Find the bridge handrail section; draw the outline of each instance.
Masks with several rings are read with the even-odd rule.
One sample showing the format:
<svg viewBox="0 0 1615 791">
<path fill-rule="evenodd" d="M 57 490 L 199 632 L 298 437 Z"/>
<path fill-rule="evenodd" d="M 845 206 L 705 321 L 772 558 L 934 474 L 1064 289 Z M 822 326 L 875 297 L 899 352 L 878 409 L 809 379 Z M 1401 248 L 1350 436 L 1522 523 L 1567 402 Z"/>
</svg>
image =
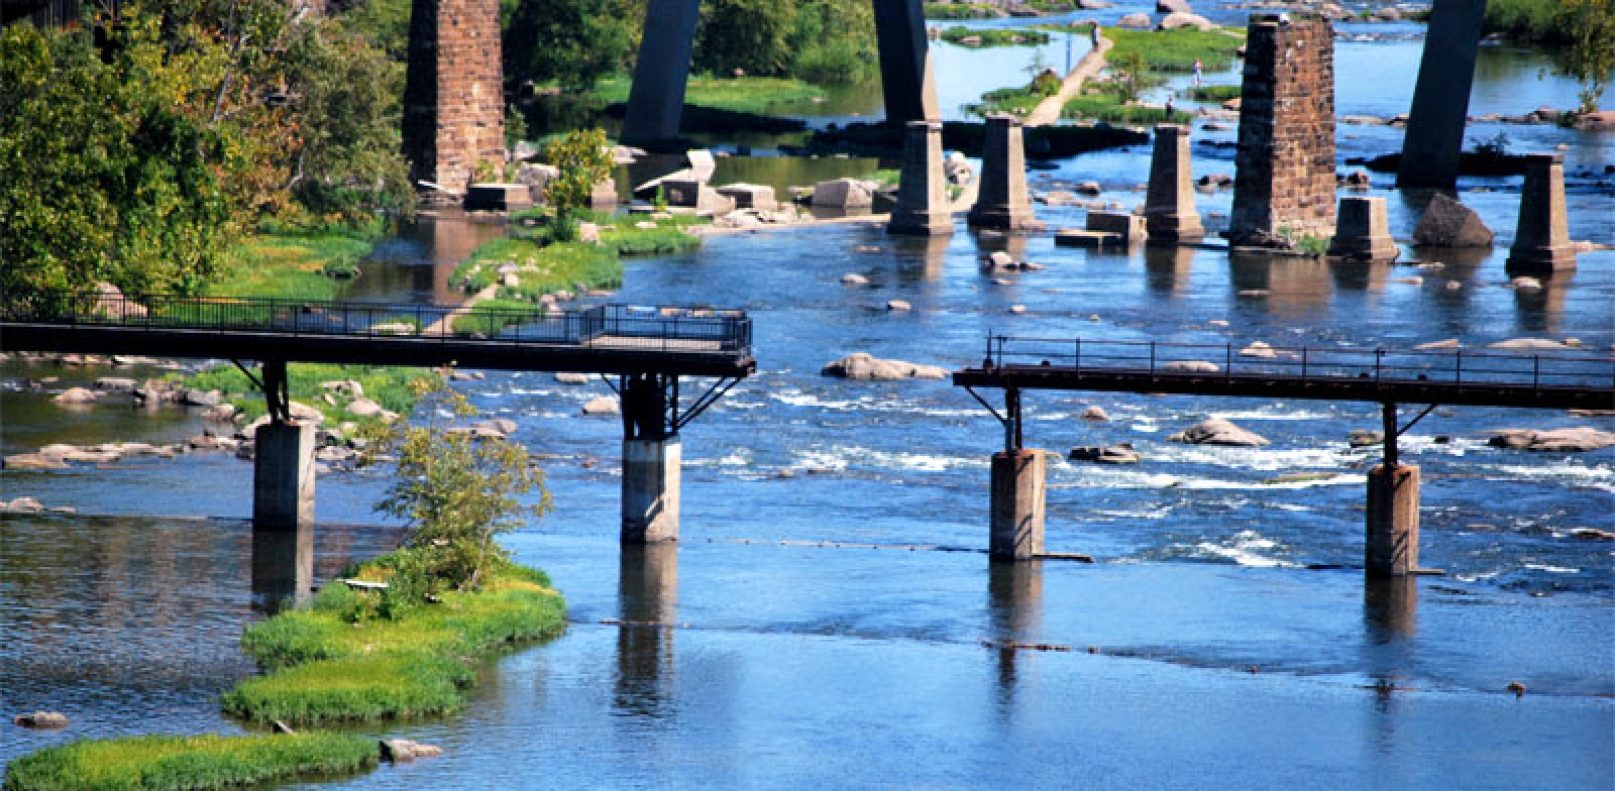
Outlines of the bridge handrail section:
<svg viewBox="0 0 1615 791">
<path fill-rule="evenodd" d="M 1534 388 L 1615 387 L 1615 356 L 1574 350 L 1521 353 L 1496 351 L 1371 349 L 1334 347 L 1251 347 L 1240 344 L 1177 343 L 988 335 L 984 368 L 1057 366 L 1082 372 L 1158 375 L 1162 374 L 1228 378 L 1266 376 L 1304 382 L 1372 381 L 1376 383 L 1424 382 L 1462 386 L 1530 386 Z M 1213 371 L 1192 364 L 1208 362 L 1218 367 Z"/>
<path fill-rule="evenodd" d="M 29 294 L 0 295 L 0 322 L 71 326 L 100 326 L 142 330 L 181 330 L 222 333 L 263 332 L 301 336 L 404 339 L 422 342 L 560 345 L 672 352 L 689 351 L 688 341 L 715 342 L 718 353 L 748 355 L 751 351 L 751 320 L 743 311 L 680 307 L 656 307 L 608 304 L 573 311 L 461 306 L 312 301 L 266 298 L 194 297 L 166 295 L 127 296 L 92 292 L 37 292 Z M 449 331 L 427 334 L 423 331 L 446 319 Z M 479 328 L 474 334 L 454 330 L 455 323 Z"/>
</svg>

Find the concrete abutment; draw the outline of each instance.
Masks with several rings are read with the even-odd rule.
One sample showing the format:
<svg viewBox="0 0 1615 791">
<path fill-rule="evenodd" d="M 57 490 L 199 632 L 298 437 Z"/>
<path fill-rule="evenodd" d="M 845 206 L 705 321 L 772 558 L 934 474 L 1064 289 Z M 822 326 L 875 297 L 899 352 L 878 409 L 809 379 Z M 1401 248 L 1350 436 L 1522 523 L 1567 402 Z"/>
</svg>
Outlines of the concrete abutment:
<svg viewBox="0 0 1615 791">
<path fill-rule="evenodd" d="M 682 446 L 679 438 L 675 435 L 659 439 L 624 439 L 622 448 L 621 543 L 635 545 L 677 540 L 679 531 Z"/>
<path fill-rule="evenodd" d="M 991 458 L 990 521 L 989 554 L 993 559 L 1010 560 L 1030 560 L 1044 553 L 1047 458 L 1044 451 L 1021 449 L 996 453 Z"/>
</svg>

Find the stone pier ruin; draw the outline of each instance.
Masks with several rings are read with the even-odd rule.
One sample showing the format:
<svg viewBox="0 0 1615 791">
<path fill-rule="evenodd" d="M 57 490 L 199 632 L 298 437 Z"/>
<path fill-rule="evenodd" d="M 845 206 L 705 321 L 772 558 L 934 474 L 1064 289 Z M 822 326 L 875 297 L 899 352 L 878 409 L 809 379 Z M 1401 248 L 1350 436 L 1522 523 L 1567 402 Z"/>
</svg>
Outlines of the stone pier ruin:
<svg viewBox="0 0 1615 791">
<path fill-rule="evenodd" d="M 968 215 L 969 227 L 1009 231 L 1029 230 L 1041 227 L 1032 212 L 1027 185 L 1022 123 L 1018 118 L 1005 114 L 992 114 L 987 116 L 982 168 L 977 201 Z"/>
<path fill-rule="evenodd" d="M 464 193 L 480 161 L 504 166 L 504 106 L 498 0 L 413 0 L 402 130 L 404 156 L 409 160 L 412 182 L 429 181 L 456 193 Z"/>
<path fill-rule="evenodd" d="M 1276 15 L 1254 15 L 1249 25 L 1242 89 L 1234 197 L 1228 238 L 1233 246 L 1292 247 L 1304 237 L 1332 238 L 1336 222 L 1335 129 L 1332 25 L 1327 20 L 1309 17 L 1282 18 Z"/>
<path fill-rule="evenodd" d="M 1509 273 L 1547 273 L 1576 268 L 1576 253 L 1569 239 L 1563 169 L 1563 155 L 1555 154 L 1529 154 L 1515 237 L 1505 267 Z"/>
<path fill-rule="evenodd" d="M 944 169 L 941 140 L 942 124 L 936 121 L 912 121 L 906 126 L 897 206 L 892 212 L 888 228 L 889 233 L 908 235 L 946 235 L 953 233 L 953 221 Z"/>
<path fill-rule="evenodd" d="M 1204 234 L 1204 229 L 1195 205 L 1188 126 L 1174 124 L 1161 124 L 1154 127 L 1155 138 L 1144 214 L 1149 239 L 1154 242 L 1198 241 Z"/>
</svg>

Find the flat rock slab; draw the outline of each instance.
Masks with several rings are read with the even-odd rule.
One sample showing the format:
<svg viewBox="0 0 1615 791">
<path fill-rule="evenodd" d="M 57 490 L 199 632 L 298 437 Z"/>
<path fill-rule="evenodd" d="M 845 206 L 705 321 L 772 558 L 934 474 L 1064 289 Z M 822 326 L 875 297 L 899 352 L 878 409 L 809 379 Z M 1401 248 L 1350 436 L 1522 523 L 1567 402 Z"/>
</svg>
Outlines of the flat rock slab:
<svg viewBox="0 0 1615 791">
<path fill-rule="evenodd" d="M 1170 441 L 1181 442 L 1189 444 L 1202 444 L 1247 447 L 1256 447 L 1270 444 L 1268 440 L 1254 433 L 1239 427 L 1226 419 L 1213 418 L 1198 423 L 1183 431 L 1167 437 Z"/>
<path fill-rule="evenodd" d="M 905 361 L 875 358 L 866 353 L 858 352 L 829 363 L 821 369 L 821 375 L 864 381 L 894 381 L 910 379 L 945 379 L 949 375 L 945 369 L 934 366 L 921 365 Z"/>
</svg>

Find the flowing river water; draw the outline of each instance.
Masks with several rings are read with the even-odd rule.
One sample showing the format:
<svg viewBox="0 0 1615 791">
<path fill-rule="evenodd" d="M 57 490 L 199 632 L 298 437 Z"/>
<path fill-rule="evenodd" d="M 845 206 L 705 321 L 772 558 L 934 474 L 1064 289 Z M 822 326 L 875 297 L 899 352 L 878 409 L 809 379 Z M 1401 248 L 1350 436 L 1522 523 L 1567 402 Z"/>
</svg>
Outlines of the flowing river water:
<svg viewBox="0 0 1615 791">
<path fill-rule="evenodd" d="M 489 662 L 463 716 L 376 729 L 446 746 L 447 756 L 320 786 L 349 788 L 655 786 L 1392 786 L 1606 788 L 1615 772 L 1615 546 L 1573 532 L 1615 527 L 1615 452 L 1532 454 L 1486 447 L 1489 430 L 1612 424 L 1552 411 L 1440 408 L 1403 439 L 1406 458 L 1424 469 L 1421 563 L 1448 572 L 1404 586 L 1363 582 L 1363 475 L 1378 451 L 1346 447 L 1351 429 L 1379 427 L 1374 405 L 1063 393 L 1029 395 L 1027 445 L 1052 449 L 1130 441 L 1145 455 L 1137 467 L 1052 463 L 1048 499 L 1048 548 L 1098 560 L 995 566 L 986 561 L 987 459 L 1002 441 L 998 423 L 948 382 L 854 383 L 819 376 L 821 365 L 854 350 L 953 368 L 979 361 L 986 333 L 1371 348 L 1457 338 L 1470 348 L 1513 337 L 1576 338 L 1596 350 L 1615 344 L 1615 251 L 1593 251 L 1539 292 L 1509 289 L 1502 266 L 1519 198 L 1519 179 L 1472 179 L 1463 197 L 1500 236 L 1497 251 L 1430 271 L 1404 266 L 1237 259 L 1203 249 L 1103 255 L 963 231 L 939 241 L 895 239 L 861 224 L 708 238 L 693 254 L 631 261 L 617 301 L 745 307 L 754 316 L 759 372 L 687 428 L 680 544 L 634 551 L 617 545 L 620 424 L 578 413 L 605 385 L 563 386 L 549 375 L 498 373 L 460 385 L 485 412 L 518 421 L 515 438 L 542 455 L 557 511 L 504 539 L 520 561 L 545 568 L 568 598 L 572 623 L 561 638 Z M 63 710 L 75 723 L 61 734 L 0 728 L 0 762 L 70 737 L 242 730 L 218 712 L 216 695 L 255 670 L 235 646 L 252 610 L 249 464 L 224 455 L 195 455 L 2 477 L 0 497 L 33 496 L 79 515 L 8 516 L 0 524 L 0 711 Z M 67 413 L 35 391 L 0 390 L 0 452 L 17 454 L 52 442 L 173 441 L 199 433 L 199 418 L 177 411 L 138 414 L 107 406 Z M 351 296 L 370 299 L 445 299 L 448 264 L 500 229 L 441 218 L 381 246 Z M 369 510 L 387 481 L 383 473 L 337 473 L 318 481 L 320 577 L 391 546 L 399 532 Z M 1572 237 L 1615 243 L 1615 204 L 1607 175 L 1615 138 L 1544 127 L 1502 127 L 1523 151 L 1566 143 Z M 1419 42 L 1339 43 L 1340 114 L 1405 112 Z M 1563 82 L 1537 82 L 1536 62 L 1510 54 L 1484 57 L 1471 112 L 1519 113 L 1563 101 Z M 1034 187 L 1096 178 L 1108 202 L 1138 203 L 1147 148 L 1083 156 L 1034 175 Z M 1273 441 L 1255 450 L 1170 444 L 1166 435 L 1210 415 L 1226 416 Z M 1396 150 L 1400 129 L 1341 126 L 1341 158 Z M 977 268 L 980 255 L 1003 248 L 1049 267 L 996 285 Z M 1409 236 L 1418 210 L 1376 175 L 1398 238 Z M 2 376 L 91 380 L 105 371 L 9 364 Z M 1198 146 L 1196 172 L 1232 172 L 1232 149 Z M 1199 195 L 1209 226 L 1224 224 L 1230 195 Z M 1050 226 L 1081 225 L 1080 208 L 1038 206 Z M 1090 404 L 1110 412 L 1106 424 L 1076 418 Z M 1022 80 L 1015 74 L 962 90 L 960 95 Z M 1071 650 L 1004 650 L 1004 640 Z M 1283 484 L 1272 479 L 1293 472 L 1329 474 Z M 849 271 L 870 278 L 862 289 L 838 282 Z M 910 301 L 912 312 L 887 312 L 888 298 Z"/>
</svg>

